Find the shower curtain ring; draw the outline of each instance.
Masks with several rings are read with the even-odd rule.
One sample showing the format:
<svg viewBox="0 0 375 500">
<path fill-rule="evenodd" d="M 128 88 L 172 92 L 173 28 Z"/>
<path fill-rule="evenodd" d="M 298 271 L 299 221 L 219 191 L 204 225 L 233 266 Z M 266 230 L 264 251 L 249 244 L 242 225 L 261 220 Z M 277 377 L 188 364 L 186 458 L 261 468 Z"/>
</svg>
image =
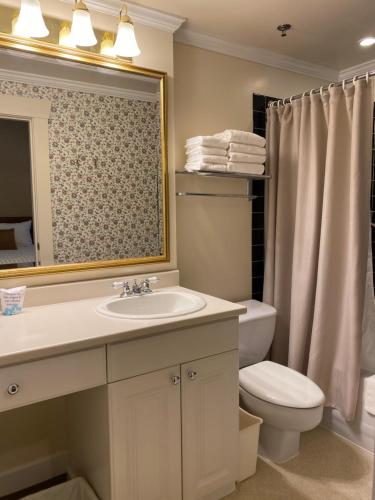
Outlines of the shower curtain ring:
<svg viewBox="0 0 375 500">
<path fill-rule="evenodd" d="M 357 78 L 357 76 L 354 76 L 352 82 L 353 86 Z"/>
<path fill-rule="evenodd" d="M 336 85 L 334 84 L 336 83 L 330 83 L 328 87 L 328 91 L 329 90 Z"/>
<path fill-rule="evenodd" d="M 284 98 L 282 102 L 282 103 L 284 107 L 287 103 L 286 100 L 287 102 L 288 98 Z"/>
<path fill-rule="evenodd" d="M 323 88 L 325 87 L 321 86 L 320 89 L 320 94 L 323 99 Z"/>
<path fill-rule="evenodd" d="M 369 72 L 367 72 L 366 75 L 366 83 L 368 86 L 369 82 Z"/>
<path fill-rule="evenodd" d="M 342 82 L 342 90 L 345 91 L 346 82 L 345 78 Z"/>
<path fill-rule="evenodd" d="M 314 92 L 314 89 L 311 89 L 309 94 L 310 96 L 311 98 Z"/>
</svg>

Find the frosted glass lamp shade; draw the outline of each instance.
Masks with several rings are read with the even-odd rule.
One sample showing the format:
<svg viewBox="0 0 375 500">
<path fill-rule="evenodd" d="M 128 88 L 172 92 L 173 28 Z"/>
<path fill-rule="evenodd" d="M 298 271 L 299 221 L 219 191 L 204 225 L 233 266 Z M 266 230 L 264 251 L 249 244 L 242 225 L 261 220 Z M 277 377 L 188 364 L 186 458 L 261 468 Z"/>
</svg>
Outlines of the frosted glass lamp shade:
<svg viewBox="0 0 375 500">
<path fill-rule="evenodd" d="M 126 57 L 134 57 L 139 56 L 141 52 L 138 46 L 135 35 L 134 28 L 132 23 L 120 20 L 115 44 L 114 46 L 114 50 L 117 56 Z"/>
<path fill-rule="evenodd" d="M 22 0 L 20 12 L 18 17 L 15 21 L 12 28 L 12 34 L 18 36 L 36 38 L 42 38 L 48 36 L 49 31 L 44 21 L 40 5 L 39 0 Z"/>
<path fill-rule="evenodd" d="M 116 57 L 116 52 L 115 54 L 114 46 L 113 35 L 110 33 L 105 32 L 100 47 L 100 54 L 112 57 Z"/>
<path fill-rule="evenodd" d="M 59 33 L 59 45 L 71 48 L 76 48 L 75 44 L 72 38 L 71 31 L 71 29 L 69 25 L 64 23 L 61 28 L 60 32 Z"/>
<path fill-rule="evenodd" d="M 76 8 L 73 12 L 73 16 L 71 32 L 71 36 L 74 44 L 78 46 L 91 46 L 96 45 L 97 41 L 92 25 L 91 20 L 90 13 L 85 9 Z"/>
</svg>

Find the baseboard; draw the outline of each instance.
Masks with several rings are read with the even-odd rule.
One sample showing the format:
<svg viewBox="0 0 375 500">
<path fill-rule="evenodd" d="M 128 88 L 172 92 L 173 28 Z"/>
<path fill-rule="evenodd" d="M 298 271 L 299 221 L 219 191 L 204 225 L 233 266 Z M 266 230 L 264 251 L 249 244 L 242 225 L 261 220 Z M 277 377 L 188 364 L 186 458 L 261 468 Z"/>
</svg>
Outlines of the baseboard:
<svg viewBox="0 0 375 500">
<path fill-rule="evenodd" d="M 64 474 L 67 470 L 67 454 L 65 451 L 57 454 L 48 456 L 44 458 L 25 464 L 21 466 L 4 471 L 0 473 L 0 497 L 25 489 L 31 486 L 48 480 L 59 475 Z"/>
</svg>

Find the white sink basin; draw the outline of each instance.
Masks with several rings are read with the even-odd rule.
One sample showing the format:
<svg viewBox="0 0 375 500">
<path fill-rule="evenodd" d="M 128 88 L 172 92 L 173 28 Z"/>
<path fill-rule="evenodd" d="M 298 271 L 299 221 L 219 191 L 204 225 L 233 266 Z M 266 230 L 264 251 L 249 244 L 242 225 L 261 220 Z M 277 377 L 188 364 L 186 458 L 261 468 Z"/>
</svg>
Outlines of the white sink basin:
<svg viewBox="0 0 375 500">
<path fill-rule="evenodd" d="M 198 296 L 186 292 L 174 291 L 163 291 L 159 290 L 147 295 L 126 297 L 127 298 L 112 298 L 100 304 L 96 307 L 97 311 L 107 316 L 126 319 L 138 319 L 142 320 L 174 317 L 189 314 L 203 309 L 206 305 L 205 300 Z"/>
</svg>

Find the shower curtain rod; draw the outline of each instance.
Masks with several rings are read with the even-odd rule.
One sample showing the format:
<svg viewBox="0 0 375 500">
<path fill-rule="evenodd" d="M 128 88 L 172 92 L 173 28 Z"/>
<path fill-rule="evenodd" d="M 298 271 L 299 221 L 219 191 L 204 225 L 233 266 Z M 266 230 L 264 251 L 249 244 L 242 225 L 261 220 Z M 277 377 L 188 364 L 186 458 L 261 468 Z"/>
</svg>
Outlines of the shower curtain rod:
<svg viewBox="0 0 375 500">
<path fill-rule="evenodd" d="M 349 78 L 344 80 L 340 82 L 331 83 L 327 85 L 307 91 L 297 95 L 293 95 L 287 98 L 274 101 L 271 101 L 268 105 L 268 107 L 277 107 L 284 106 L 288 103 L 290 103 L 294 100 L 296 100 L 308 95 L 316 94 L 320 93 L 323 96 L 323 92 L 328 90 L 332 87 L 337 86 L 342 86 L 344 89 L 346 84 L 353 83 L 357 80 L 368 79 L 375 76 L 375 70 L 363 74 L 354 76 L 353 78 Z"/>
</svg>

